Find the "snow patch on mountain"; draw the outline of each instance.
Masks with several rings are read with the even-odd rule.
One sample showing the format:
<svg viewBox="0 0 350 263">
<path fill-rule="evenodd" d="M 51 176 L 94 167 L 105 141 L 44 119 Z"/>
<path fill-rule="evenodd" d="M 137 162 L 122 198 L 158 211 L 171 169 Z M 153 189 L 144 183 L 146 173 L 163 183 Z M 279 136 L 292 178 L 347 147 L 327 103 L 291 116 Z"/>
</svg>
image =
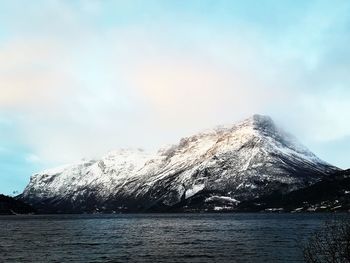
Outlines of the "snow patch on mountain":
<svg viewBox="0 0 350 263">
<path fill-rule="evenodd" d="M 186 190 L 185 197 L 186 198 L 188 198 L 194 195 L 200 191 L 204 189 L 205 185 L 203 184 L 198 184 L 200 185 L 195 185 L 191 188 Z"/>
</svg>

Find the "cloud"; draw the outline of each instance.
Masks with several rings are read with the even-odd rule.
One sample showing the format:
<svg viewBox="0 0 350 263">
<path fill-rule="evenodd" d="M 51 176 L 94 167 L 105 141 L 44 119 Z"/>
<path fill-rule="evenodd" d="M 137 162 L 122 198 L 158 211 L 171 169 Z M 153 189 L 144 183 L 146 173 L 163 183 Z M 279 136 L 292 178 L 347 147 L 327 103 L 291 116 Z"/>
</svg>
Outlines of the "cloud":
<svg viewBox="0 0 350 263">
<path fill-rule="evenodd" d="M 25 157 L 25 161 L 29 163 L 35 163 L 40 162 L 40 157 L 36 156 L 38 155 L 32 154 L 30 154 Z"/>
<path fill-rule="evenodd" d="M 250 9 L 246 12 L 258 13 L 254 17 L 228 13 L 237 10 L 230 6 L 219 5 L 212 8 L 213 12 L 201 12 L 196 8 L 187 13 L 179 7 L 171 8 L 165 4 L 157 4 L 157 8 L 124 4 L 113 6 L 97 1 L 84 1 L 73 4 L 67 1 L 39 1 L 20 8 L 6 4 L 5 10 L 13 15 L 2 18 L 8 29 L 0 38 L 0 112 L 11 116 L 18 126 L 21 140 L 42 163 L 57 163 L 68 162 L 85 157 L 96 157 L 111 149 L 121 147 L 156 147 L 163 143 L 176 141 L 179 137 L 215 125 L 234 122 L 254 113 L 269 114 L 284 126 L 292 131 L 306 143 L 312 145 L 338 139 L 350 134 L 349 115 L 349 51 L 346 25 L 349 21 L 347 14 L 349 6 L 346 2 L 336 5 L 309 4 L 302 8 L 293 8 L 285 17 L 278 14 L 278 6 L 268 19 L 256 10 Z M 238 10 L 247 10 L 238 6 Z"/>
<path fill-rule="evenodd" d="M 171 126 L 189 125 L 195 121 L 197 126 L 214 125 L 221 121 L 229 121 L 251 114 L 264 108 L 273 100 L 280 100 L 284 96 L 276 87 L 267 85 L 266 79 L 262 80 L 259 72 L 255 71 L 252 67 L 248 69 L 239 68 L 239 64 L 243 64 L 245 58 L 240 58 L 236 60 L 237 68 L 220 66 L 220 61 L 207 58 L 205 54 L 176 54 L 171 55 L 153 54 L 149 57 L 142 58 L 138 63 L 129 68 L 126 75 L 145 103 L 149 105 L 161 122 Z M 234 58 L 237 54 L 231 54 Z"/>
<path fill-rule="evenodd" d="M 8 108 L 47 107 L 61 101 L 56 98 L 60 98 L 65 94 L 67 95 L 74 92 L 76 84 L 67 67 L 69 54 L 65 47 L 54 41 L 43 37 L 44 38 L 17 38 L 7 41 L 0 49 L 0 104 L 3 109 Z"/>
</svg>

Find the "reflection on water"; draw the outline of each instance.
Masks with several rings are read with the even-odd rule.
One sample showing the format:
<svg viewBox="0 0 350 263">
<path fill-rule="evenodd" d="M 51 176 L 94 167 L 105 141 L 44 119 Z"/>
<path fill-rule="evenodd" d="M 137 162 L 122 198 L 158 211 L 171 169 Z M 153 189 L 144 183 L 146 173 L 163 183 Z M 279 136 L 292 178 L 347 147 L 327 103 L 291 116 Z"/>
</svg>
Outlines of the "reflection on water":
<svg viewBox="0 0 350 263">
<path fill-rule="evenodd" d="M 302 262 L 300 243 L 325 220 L 333 215 L 327 214 L 130 214 L 126 215 L 71 215 L 25 216 L 0 216 L 0 262 L 131 262 L 265 262 Z"/>
</svg>

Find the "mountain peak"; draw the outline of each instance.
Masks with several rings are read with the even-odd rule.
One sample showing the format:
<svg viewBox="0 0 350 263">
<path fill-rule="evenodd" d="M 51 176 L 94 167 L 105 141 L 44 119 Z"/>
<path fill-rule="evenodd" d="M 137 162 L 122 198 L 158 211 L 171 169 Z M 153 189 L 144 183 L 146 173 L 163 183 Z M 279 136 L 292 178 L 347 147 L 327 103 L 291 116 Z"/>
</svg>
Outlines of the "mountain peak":
<svg viewBox="0 0 350 263">
<path fill-rule="evenodd" d="M 235 124 L 229 129 L 238 130 L 236 129 L 252 130 L 264 135 L 270 136 L 277 135 L 287 135 L 281 129 L 277 127 L 272 119 L 272 118 L 266 115 L 255 114 L 250 117 L 246 119 L 245 119 L 237 124 Z"/>
<path fill-rule="evenodd" d="M 263 115 L 258 115 L 256 114 L 252 116 L 253 122 L 253 126 L 257 129 L 265 133 L 285 133 L 277 127 L 271 117 Z"/>
<path fill-rule="evenodd" d="M 262 128 L 266 129 L 267 128 L 271 128 L 275 129 L 276 127 L 274 122 L 271 117 L 266 115 L 254 114 L 249 118 L 243 121 L 243 122 L 256 128 Z"/>
<path fill-rule="evenodd" d="M 256 114 L 252 115 L 251 119 L 256 123 L 273 123 L 273 121 L 271 117 L 266 115 L 265 115 Z"/>
<path fill-rule="evenodd" d="M 241 127 L 248 127 L 262 134 L 267 136 L 271 136 L 275 138 L 286 137 L 290 137 L 291 135 L 287 133 L 282 129 L 277 126 L 270 116 L 257 114 L 255 114 L 248 118 L 246 119 L 236 126 Z"/>
</svg>

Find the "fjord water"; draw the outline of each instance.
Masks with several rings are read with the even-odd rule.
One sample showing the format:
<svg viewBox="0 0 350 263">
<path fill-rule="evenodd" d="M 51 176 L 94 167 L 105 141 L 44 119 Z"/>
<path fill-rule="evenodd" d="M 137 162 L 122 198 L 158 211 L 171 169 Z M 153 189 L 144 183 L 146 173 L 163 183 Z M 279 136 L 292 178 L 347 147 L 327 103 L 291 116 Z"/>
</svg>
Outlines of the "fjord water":
<svg viewBox="0 0 350 263">
<path fill-rule="evenodd" d="M 0 217 L 0 262 L 132 262 L 299 262 L 303 262 L 301 245 L 305 239 L 325 221 L 335 216 L 330 214 L 261 214 L 135 214 L 113 215 L 53 215 L 7 216 Z"/>
</svg>

